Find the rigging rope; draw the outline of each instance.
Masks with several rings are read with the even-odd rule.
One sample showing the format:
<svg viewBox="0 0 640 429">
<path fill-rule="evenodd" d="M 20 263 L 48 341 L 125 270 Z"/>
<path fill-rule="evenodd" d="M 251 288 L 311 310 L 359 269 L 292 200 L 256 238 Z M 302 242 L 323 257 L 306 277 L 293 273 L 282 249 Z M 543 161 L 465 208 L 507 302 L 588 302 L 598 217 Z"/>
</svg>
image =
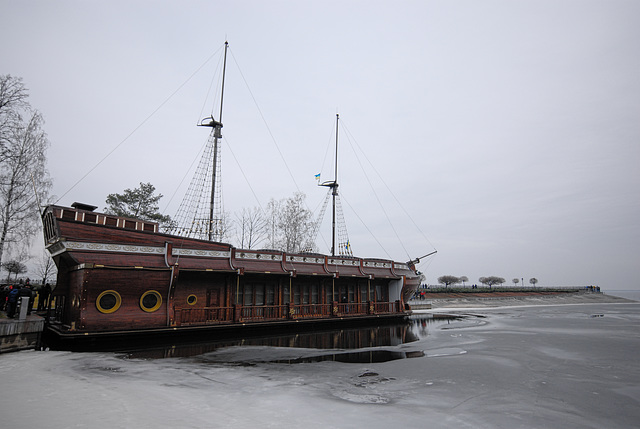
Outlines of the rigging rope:
<svg viewBox="0 0 640 429">
<path fill-rule="evenodd" d="M 405 214 L 423 237 L 429 244 L 429 245 L 435 249 L 435 246 L 430 241 L 405 208 L 384 180 L 378 171 L 368 158 L 365 151 L 360 146 L 347 127 L 343 120 L 341 124 L 345 131 L 348 138 L 349 143 L 351 143 L 351 138 L 364 157 L 368 164 L 376 174 L 382 183 Z M 361 163 L 355 150 L 352 145 L 352 149 L 364 174 L 372 188 L 374 189 Z M 387 218 L 399 241 L 405 251 L 409 255 L 401 240 L 387 215 Z M 379 203 L 384 210 L 376 194 Z M 408 259 L 412 259 L 410 255 Z M 386 210 L 385 215 L 386 217 Z"/>
<path fill-rule="evenodd" d="M 389 216 L 376 191 L 363 166 L 358 155 L 354 149 L 352 144 L 350 146 L 363 173 L 366 179 L 369 184 L 374 195 L 391 228 L 403 249 L 407 255 L 409 259 L 412 259 L 410 255 L 391 221 Z M 347 140 L 351 143 L 351 135 L 347 131 Z M 342 127 L 346 130 L 344 126 Z"/>
<path fill-rule="evenodd" d="M 240 163 L 235 155 L 235 154 L 231 149 L 231 145 L 227 143 L 227 147 L 229 151 L 232 155 L 235 161 L 237 166 L 246 182 L 259 207 L 263 213 L 265 212 L 256 193 L 248 179 Z M 224 141 L 228 143 L 228 140 L 225 136 Z"/>
<path fill-rule="evenodd" d="M 272 132 L 262 111 L 240 67 L 232 49 L 229 47 L 229 52 L 247 89 L 262 120 L 272 141 L 275 146 L 282 161 L 297 191 L 302 193 L 298 184 L 279 146 L 275 137 Z M 313 213 L 309 207 L 305 199 L 304 203 L 307 209 Z M 258 199 L 258 203 L 263 212 L 266 213 L 262 207 Z M 257 200 L 255 193 L 252 188 L 251 190 Z M 326 244 L 325 238 L 320 234 L 323 240 Z M 237 160 L 235 161 L 239 164 Z"/>
<path fill-rule="evenodd" d="M 240 68 L 234 55 L 232 50 L 229 49 L 231 56 L 235 63 L 249 93 L 255 105 L 262 120 L 263 121 L 272 140 L 277 149 L 280 156 L 298 192 L 301 192 L 293 174 L 292 173 L 272 132 L 261 110 L 253 93 L 250 88 L 246 79 Z"/>
<path fill-rule="evenodd" d="M 363 225 L 382 249 L 389 259 L 393 259 L 389 254 L 382 244 L 369 228 L 366 224 L 350 204 L 345 199 L 345 202 L 350 208 Z"/>
<path fill-rule="evenodd" d="M 222 48 L 221 47 L 211 55 L 175 90 L 154 110 L 119 143 L 109 152 L 95 165 L 77 181 L 53 203 L 56 204 L 80 183 L 95 170 L 110 156 L 132 136 L 166 104 L 202 69 Z"/>
</svg>

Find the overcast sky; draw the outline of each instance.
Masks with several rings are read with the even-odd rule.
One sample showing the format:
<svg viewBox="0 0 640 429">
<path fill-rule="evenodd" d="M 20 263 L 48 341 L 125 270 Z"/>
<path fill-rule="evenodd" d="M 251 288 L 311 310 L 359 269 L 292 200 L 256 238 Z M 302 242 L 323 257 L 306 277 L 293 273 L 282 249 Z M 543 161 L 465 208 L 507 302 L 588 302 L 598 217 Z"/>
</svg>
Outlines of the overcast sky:
<svg viewBox="0 0 640 429">
<path fill-rule="evenodd" d="M 599 285 L 606 289 L 638 288 L 640 273 L 640 2 L 632 0 L 518 1 L 108 1 L 0 1 L 0 73 L 22 77 L 33 107 L 43 113 L 51 145 L 48 164 L 59 205 L 80 201 L 104 208 L 106 195 L 150 181 L 163 196 L 161 208 L 174 215 L 189 179 L 179 186 L 208 137 L 208 130 L 194 125 L 212 110 L 221 49 L 226 39 L 230 45 L 224 110 L 223 179 L 225 210 L 233 212 L 303 191 L 312 210 L 323 200 L 326 189 L 317 187 L 314 175 L 320 172 L 329 181 L 336 112 L 348 132 L 341 130 L 339 183 L 353 253 L 365 257 L 391 257 L 402 262 L 437 249 L 438 254 L 419 264 L 431 284 L 442 274 L 466 275 L 473 284 L 482 276 L 496 275 L 507 279 L 536 277 L 541 285 Z"/>
</svg>

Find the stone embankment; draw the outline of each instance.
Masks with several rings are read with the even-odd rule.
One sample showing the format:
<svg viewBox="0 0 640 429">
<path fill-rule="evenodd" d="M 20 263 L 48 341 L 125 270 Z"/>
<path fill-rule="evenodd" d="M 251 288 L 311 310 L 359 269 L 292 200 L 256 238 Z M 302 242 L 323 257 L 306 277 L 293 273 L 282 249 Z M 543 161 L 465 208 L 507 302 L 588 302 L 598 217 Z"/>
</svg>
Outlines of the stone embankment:
<svg viewBox="0 0 640 429">
<path fill-rule="evenodd" d="M 427 293 L 424 300 L 411 300 L 409 304 L 413 310 L 448 308 L 472 308 L 495 307 L 530 305 L 554 305 L 577 304 L 608 303 L 632 303 L 636 301 L 601 293 L 579 292 L 540 292 L 536 293 L 528 292 L 493 292 L 481 293 L 470 293 Z"/>
</svg>

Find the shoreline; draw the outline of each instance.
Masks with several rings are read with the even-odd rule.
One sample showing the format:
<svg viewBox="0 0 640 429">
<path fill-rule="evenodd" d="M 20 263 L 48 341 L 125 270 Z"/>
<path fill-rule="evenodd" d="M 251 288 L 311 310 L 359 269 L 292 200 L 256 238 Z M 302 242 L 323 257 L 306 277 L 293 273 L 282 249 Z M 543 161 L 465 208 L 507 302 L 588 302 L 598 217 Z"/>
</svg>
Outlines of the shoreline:
<svg viewBox="0 0 640 429">
<path fill-rule="evenodd" d="M 418 300 L 413 300 L 409 302 L 413 311 L 419 311 L 445 309 L 449 310 L 458 309 L 462 310 L 505 307 L 527 306 L 550 305 L 569 305 L 592 304 L 614 303 L 623 304 L 633 304 L 639 302 L 634 300 L 606 294 L 602 293 L 573 293 L 569 294 L 524 296 L 496 297 L 466 297 L 446 298 Z"/>
</svg>

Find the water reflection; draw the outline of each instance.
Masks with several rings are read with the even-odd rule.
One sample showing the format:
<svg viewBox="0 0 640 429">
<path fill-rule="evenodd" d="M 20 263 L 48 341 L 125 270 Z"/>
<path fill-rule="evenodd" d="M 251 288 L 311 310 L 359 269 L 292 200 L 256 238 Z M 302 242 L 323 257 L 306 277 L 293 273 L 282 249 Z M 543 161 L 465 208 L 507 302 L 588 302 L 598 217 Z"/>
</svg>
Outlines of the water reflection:
<svg viewBox="0 0 640 429">
<path fill-rule="evenodd" d="M 370 363 L 425 356 L 422 351 L 399 351 L 396 346 L 414 342 L 427 336 L 430 328 L 438 324 L 447 323 L 447 320 L 435 319 L 425 316 L 415 316 L 403 323 L 398 324 L 334 330 L 315 331 L 311 332 L 216 341 L 167 345 L 160 347 L 129 351 L 124 355 L 128 358 L 143 359 L 154 359 L 198 356 L 202 361 L 249 365 L 265 362 L 294 364 L 307 362 L 332 361 L 351 363 Z"/>
</svg>

